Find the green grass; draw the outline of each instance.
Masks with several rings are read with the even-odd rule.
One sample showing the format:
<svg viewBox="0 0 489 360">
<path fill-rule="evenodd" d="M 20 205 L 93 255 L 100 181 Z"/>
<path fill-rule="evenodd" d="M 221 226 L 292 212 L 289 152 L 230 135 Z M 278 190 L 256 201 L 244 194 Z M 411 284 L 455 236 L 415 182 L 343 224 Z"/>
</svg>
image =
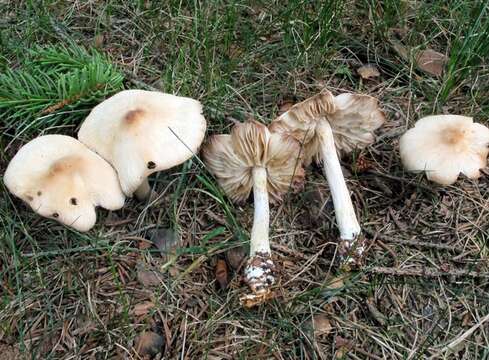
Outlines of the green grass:
<svg viewBox="0 0 489 360">
<path fill-rule="evenodd" d="M 259 309 L 241 309 L 238 299 L 243 287 L 235 271 L 228 290 L 217 290 L 213 270 L 215 259 L 226 257 L 230 249 L 246 244 L 252 219 L 252 205 L 234 206 L 225 196 L 197 157 L 181 166 L 156 175 L 151 181 L 162 199 L 151 205 L 131 201 L 119 212 L 98 211 L 98 224 L 84 235 L 36 215 L 1 186 L 0 213 L 0 351 L 17 347 L 27 359 L 98 358 L 137 358 L 133 351 L 135 336 L 150 328 L 170 341 L 165 351 L 166 358 L 246 358 L 331 359 L 343 352 L 351 359 L 485 358 L 489 339 L 487 325 L 478 329 L 452 353 L 439 351 L 489 312 L 487 279 L 384 276 L 370 272 L 374 266 L 460 268 L 488 272 L 489 186 L 487 176 L 476 182 L 461 180 L 455 187 L 442 188 L 403 172 L 397 152 L 398 136 L 422 116 L 434 113 L 466 114 L 489 125 L 489 5 L 482 1 L 302 1 L 126 1 L 83 2 L 46 0 L 11 2 L 0 7 L 0 174 L 20 146 L 41 133 L 74 135 L 84 117 L 96 103 L 123 88 L 155 89 L 201 100 L 210 133 L 228 133 L 234 122 L 252 117 L 269 124 L 284 102 L 301 100 L 327 87 L 335 93 L 352 90 L 379 97 L 388 119 L 376 145 L 343 161 L 361 223 L 384 236 L 371 242 L 364 267 L 347 273 L 332 265 L 337 235 L 327 184 L 317 167 L 308 168 L 306 188 L 299 194 L 288 194 L 283 205 L 272 208 L 271 236 L 281 273 L 277 300 Z M 395 40 L 413 52 L 431 48 L 449 57 L 444 73 L 439 79 L 418 69 L 412 57 L 404 58 L 393 48 Z M 140 242 L 152 228 L 173 228 L 182 238 L 175 257 L 163 258 L 157 249 L 140 249 Z M 164 283 L 145 289 L 137 279 L 137 267 L 142 265 L 161 271 Z M 330 334 L 315 336 L 309 324 L 316 314 L 326 314 L 332 325 Z M 390 238 L 410 239 L 451 245 L 450 251 L 391 243 Z M 372 82 L 360 79 L 355 70 L 364 63 L 376 64 L 382 75 Z M 149 315 L 136 317 L 131 310 L 145 300 L 157 305 Z M 372 162 L 376 173 L 357 172 L 355 161 L 360 155 Z M 346 276 L 343 287 L 331 288 L 331 277 Z"/>
</svg>

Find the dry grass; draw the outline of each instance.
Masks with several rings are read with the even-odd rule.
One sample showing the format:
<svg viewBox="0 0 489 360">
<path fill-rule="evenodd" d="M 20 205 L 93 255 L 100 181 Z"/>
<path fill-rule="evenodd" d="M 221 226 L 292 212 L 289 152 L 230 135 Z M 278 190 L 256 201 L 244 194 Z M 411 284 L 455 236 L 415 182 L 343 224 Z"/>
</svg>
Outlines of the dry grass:
<svg viewBox="0 0 489 360">
<path fill-rule="evenodd" d="M 403 28 L 403 42 L 411 47 L 430 48 L 449 54 L 457 35 L 473 23 L 469 4 L 458 2 L 401 2 L 333 2 L 306 6 L 302 2 L 213 4 L 169 2 L 164 5 L 143 1 L 124 6 L 115 2 L 48 1 L 7 4 L 2 22 L 2 67 L 16 68 L 25 46 L 73 41 L 86 46 L 95 46 L 108 55 L 126 75 L 126 86 L 154 88 L 198 98 L 204 103 L 210 133 L 228 132 L 234 121 L 253 117 L 267 124 L 284 102 L 301 100 L 327 87 L 336 94 L 349 89 L 379 97 L 388 120 L 374 145 L 343 160 L 344 169 L 369 247 L 362 267 L 345 271 L 334 265 L 337 234 L 328 186 L 319 168 L 309 167 L 304 192 L 287 195 L 283 204 L 271 210 L 271 239 L 280 274 L 276 300 L 255 310 L 242 309 L 238 299 L 245 286 L 240 282 L 240 269 L 230 267 L 230 252 L 246 244 L 252 221 L 252 203 L 238 208 L 224 199 L 197 158 L 154 178 L 153 184 L 160 197 L 149 205 L 130 200 L 123 210 L 112 213 L 100 210 L 97 227 L 83 235 L 35 215 L 2 187 L 0 206 L 0 278 L 1 282 L 0 353 L 19 352 L 29 359 L 140 359 L 135 350 L 137 335 L 149 330 L 161 335 L 165 343 L 162 357 L 174 359 L 229 359 L 244 358 L 309 359 L 483 359 L 489 357 L 489 253 L 489 171 L 478 181 L 461 179 L 453 186 L 441 187 L 402 170 L 397 149 L 398 137 L 421 116 L 434 112 L 470 114 L 487 125 L 489 110 L 489 67 L 483 53 L 443 100 L 438 90 L 448 86 L 445 78 L 437 78 L 418 70 L 412 62 L 401 59 L 388 41 L 392 28 Z M 171 228 L 180 234 L 179 247 L 163 257 L 159 249 L 146 247 L 152 229 Z M 27 140 L 0 122 L 2 127 L 0 159 L 1 172 L 17 148 Z M 230 280 L 227 290 L 219 289 L 213 270 L 218 258 L 228 260 Z M 359 79 L 355 70 L 364 63 L 375 63 L 382 76 L 368 81 Z M 322 313 L 331 325 L 320 331 L 311 324 Z M 50 131 L 74 134 L 79 123 L 70 123 Z"/>
</svg>

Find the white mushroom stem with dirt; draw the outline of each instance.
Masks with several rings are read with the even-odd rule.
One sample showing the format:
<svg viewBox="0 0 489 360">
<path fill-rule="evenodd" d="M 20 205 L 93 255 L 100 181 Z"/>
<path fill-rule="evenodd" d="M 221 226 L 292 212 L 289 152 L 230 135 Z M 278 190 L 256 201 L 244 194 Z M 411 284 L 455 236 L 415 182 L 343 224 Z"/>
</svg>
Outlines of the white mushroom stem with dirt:
<svg viewBox="0 0 489 360">
<path fill-rule="evenodd" d="M 254 207 L 254 216 L 250 239 L 250 257 L 245 267 L 244 274 L 245 281 L 251 289 L 251 294 L 247 294 L 241 298 L 243 305 L 249 307 L 259 304 L 272 297 L 271 286 L 275 283 L 276 275 L 269 242 L 269 202 L 276 203 L 281 201 L 283 195 L 291 189 L 296 190 L 302 185 L 304 178 L 304 172 L 301 165 L 300 144 L 292 138 L 277 134 L 270 133 L 266 126 L 255 121 L 250 121 L 235 125 L 230 135 L 215 135 L 210 138 L 203 149 L 203 157 L 208 168 L 230 199 L 238 204 L 247 200 L 253 189 Z"/>
<path fill-rule="evenodd" d="M 374 142 L 374 131 L 384 123 L 384 115 L 380 110 L 376 99 L 367 95 L 351 94 L 342 94 L 334 97 L 329 91 L 324 91 L 295 105 L 289 110 L 274 120 L 270 126 L 270 131 L 286 134 L 295 138 L 303 145 L 305 166 L 310 164 L 313 159 L 322 164 L 325 176 L 328 182 L 334 206 L 336 219 L 340 234 L 341 243 L 340 252 L 342 256 L 349 255 L 354 248 L 356 256 L 362 256 L 363 247 L 355 243 L 361 232 L 361 228 L 357 219 L 355 210 L 340 165 L 339 156 L 349 153 L 356 149 L 361 149 Z"/>
</svg>

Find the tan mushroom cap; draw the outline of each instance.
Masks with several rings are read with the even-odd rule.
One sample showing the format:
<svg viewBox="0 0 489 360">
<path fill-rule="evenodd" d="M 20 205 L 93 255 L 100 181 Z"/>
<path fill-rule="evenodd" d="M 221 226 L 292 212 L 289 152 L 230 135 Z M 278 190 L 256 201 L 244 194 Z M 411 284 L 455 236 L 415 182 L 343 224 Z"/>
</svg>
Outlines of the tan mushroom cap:
<svg viewBox="0 0 489 360">
<path fill-rule="evenodd" d="M 228 196 L 235 202 L 245 201 L 249 196 L 253 186 L 252 173 L 253 167 L 261 166 L 267 169 L 267 189 L 271 197 L 271 202 L 279 202 L 284 194 L 291 188 L 294 190 L 300 188 L 304 179 L 304 171 L 301 164 L 301 153 L 300 144 L 292 138 L 276 133 L 271 133 L 266 126 L 255 121 L 249 121 L 245 123 L 236 124 L 229 135 L 215 135 L 210 138 L 203 149 L 203 156 L 206 164 Z"/>
<path fill-rule="evenodd" d="M 71 137 L 60 135 L 47 135 L 36 138 L 23 146 L 14 157 L 9 164 L 4 175 L 4 181 L 9 191 L 27 203 L 37 213 L 45 217 L 51 218 L 80 231 L 87 231 L 95 224 L 96 218 L 95 207 L 100 206 L 112 210 L 120 209 L 124 204 L 125 197 L 120 187 L 115 170 L 108 163 L 77 140 Z"/>
<path fill-rule="evenodd" d="M 428 179 L 440 184 L 446 185 L 453 184 L 461 173 L 472 179 L 478 178 L 481 174 L 479 170 L 487 165 L 487 158 L 489 151 L 489 129 L 481 124 L 473 123 L 473 118 L 457 115 L 437 115 L 425 117 L 417 121 L 414 127 L 408 130 L 400 139 L 400 154 L 403 165 L 409 171 L 425 171 Z"/>
<path fill-rule="evenodd" d="M 78 133 L 79 140 L 95 151 L 112 164 L 118 173 L 122 189 L 126 195 L 130 196 L 143 182 L 152 173 L 168 169 L 184 162 L 194 155 L 198 150 L 204 138 L 206 127 L 206 122 L 202 114 L 202 107 L 199 101 L 189 98 L 176 96 L 159 92 L 139 90 L 126 90 L 118 93 L 96 106 L 84 121 Z"/>
<path fill-rule="evenodd" d="M 322 121 L 328 121 L 332 129 L 336 148 L 340 154 L 346 154 L 354 150 L 364 148 L 375 141 L 374 132 L 384 123 L 385 117 L 379 107 L 377 98 L 366 95 L 344 93 L 334 97 L 329 91 L 325 90 L 320 93 L 300 103 L 296 104 L 289 110 L 274 120 L 270 126 L 271 131 L 289 134 L 304 145 L 304 164 L 309 165 L 314 157 L 319 161 L 319 141 L 316 130 L 317 125 Z"/>
</svg>

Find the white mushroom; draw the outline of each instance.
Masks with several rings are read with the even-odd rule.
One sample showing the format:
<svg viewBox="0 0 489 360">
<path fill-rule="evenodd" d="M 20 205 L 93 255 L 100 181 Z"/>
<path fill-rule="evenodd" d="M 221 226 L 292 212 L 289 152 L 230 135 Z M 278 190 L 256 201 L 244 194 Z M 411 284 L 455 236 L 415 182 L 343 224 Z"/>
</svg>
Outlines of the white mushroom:
<svg viewBox="0 0 489 360">
<path fill-rule="evenodd" d="M 300 144 L 292 138 L 277 134 L 270 133 L 266 126 L 255 121 L 251 121 L 235 125 L 230 135 L 215 135 L 210 138 L 203 149 L 203 156 L 206 164 L 228 196 L 235 202 L 242 202 L 247 200 L 253 188 L 254 202 L 254 215 L 250 241 L 250 256 L 245 269 L 245 280 L 251 289 L 253 293 L 242 297 L 241 302 L 248 307 L 253 306 L 266 300 L 271 296 L 270 287 L 275 281 L 275 268 L 272 260 L 269 239 L 269 195 L 272 202 L 280 202 L 284 193 L 291 188 L 296 189 L 300 187 L 304 179 L 304 172 L 301 165 Z"/>
<path fill-rule="evenodd" d="M 341 250 L 343 254 L 348 253 L 361 231 L 343 175 L 337 154 L 346 154 L 357 148 L 362 149 L 375 141 L 373 132 L 383 124 L 385 120 L 384 114 L 379 109 L 377 99 L 366 95 L 350 94 L 342 94 L 335 97 L 328 90 L 295 105 L 289 110 L 274 120 L 270 126 L 270 131 L 288 134 L 297 139 L 304 147 L 304 161 L 305 165 L 309 164 L 313 158 L 323 163 L 324 172 L 329 185 L 334 205 L 336 219 L 342 241 Z M 362 247 L 357 247 L 357 255 L 361 255 Z"/>
<path fill-rule="evenodd" d="M 409 171 L 425 171 L 428 179 L 437 183 L 445 185 L 453 184 L 461 173 L 472 179 L 478 179 L 481 174 L 479 170 L 487 165 L 487 158 L 489 151 L 489 129 L 482 124 L 474 123 L 472 118 L 458 115 L 437 115 L 425 117 L 417 121 L 414 127 L 408 130 L 400 139 L 400 154 L 403 165 Z"/>
<path fill-rule="evenodd" d="M 151 191 L 147 178 L 152 173 L 168 169 L 184 162 L 195 154 L 204 138 L 206 127 L 206 122 L 202 114 L 202 105 L 196 100 L 153 91 L 135 90 L 126 90 L 118 93 L 96 106 L 84 121 L 78 133 L 79 140 L 95 151 L 114 166 L 118 174 L 122 189 L 127 196 L 135 195 L 141 200 L 149 197 Z"/>
<path fill-rule="evenodd" d="M 37 213 L 45 217 L 51 218 L 80 231 L 86 231 L 93 227 L 96 221 L 95 207 L 100 206 L 110 210 L 120 209 L 124 204 L 125 197 L 120 187 L 115 170 L 103 159 L 80 142 L 73 138 L 61 135 L 47 135 L 36 138 L 23 146 L 10 162 L 4 175 L 4 182 L 9 191 L 27 203 Z"/>
</svg>

